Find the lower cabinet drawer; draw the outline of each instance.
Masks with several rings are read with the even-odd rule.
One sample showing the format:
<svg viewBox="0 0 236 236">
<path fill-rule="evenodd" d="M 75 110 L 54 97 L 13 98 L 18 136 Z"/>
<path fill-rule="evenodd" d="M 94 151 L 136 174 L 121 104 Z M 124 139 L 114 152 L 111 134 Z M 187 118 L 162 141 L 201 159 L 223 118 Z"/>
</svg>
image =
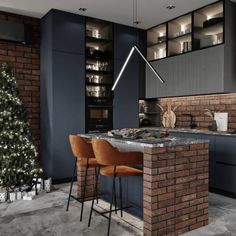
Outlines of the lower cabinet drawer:
<svg viewBox="0 0 236 236">
<path fill-rule="evenodd" d="M 214 178 L 215 178 L 214 182 L 214 187 L 221 190 L 233 193 L 236 193 L 236 166 L 232 165 L 225 164 L 219 163 L 216 162 L 215 167 L 215 173 Z"/>
</svg>

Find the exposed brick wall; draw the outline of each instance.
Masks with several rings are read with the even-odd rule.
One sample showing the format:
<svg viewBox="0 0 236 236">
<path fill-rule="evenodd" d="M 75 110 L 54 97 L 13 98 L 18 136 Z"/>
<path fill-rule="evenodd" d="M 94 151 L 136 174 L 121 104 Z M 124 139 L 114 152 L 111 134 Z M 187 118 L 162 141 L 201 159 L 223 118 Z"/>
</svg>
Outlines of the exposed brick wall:
<svg viewBox="0 0 236 236">
<path fill-rule="evenodd" d="M 144 236 L 170 235 L 173 236 L 181 234 L 206 225 L 208 224 L 208 154 L 209 144 L 193 144 L 192 145 L 156 148 L 144 148 L 144 213 L 143 217 L 144 225 Z"/>
<path fill-rule="evenodd" d="M 212 119 L 205 115 L 203 110 L 206 108 L 212 111 L 217 112 L 229 112 L 228 128 L 230 132 L 236 130 L 236 92 L 231 94 L 208 95 L 196 96 L 181 97 L 167 98 L 163 98 L 159 100 L 159 104 L 165 107 L 168 103 L 172 103 L 172 107 L 179 106 L 175 111 L 177 118 L 176 127 L 190 127 L 190 117 L 182 115 L 185 114 L 189 114 L 193 115 L 193 120 L 197 125 L 197 129 L 208 129 L 208 126 L 212 125 Z"/>
<path fill-rule="evenodd" d="M 40 20 L 35 18 L 28 17 L 4 12 L 0 12 L 0 19 L 14 22 L 25 23 L 29 24 L 33 26 L 33 41 L 32 45 L 24 45 L 20 43 L 10 42 L 0 40 L 0 63 L 4 62 L 8 62 L 14 70 L 15 75 L 19 88 L 20 95 L 28 112 L 28 116 L 34 136 L 35 142 L 39 149 L 40 137 L 40 44 Z"/>
<path fill-rule="evenodd" d="M 89 168 L 88 171 L 87 181 L 86 188 L 86 192 L 85 197 L 90 200 L 92 197 L 94 192 L 95 184 L 95 168 Z M 82 197 L 83 195 L 85 179 L 85 167 L 80 167 L 78 164 L 77 171 L 77 195 L 78 197 Z"/>
</svg>

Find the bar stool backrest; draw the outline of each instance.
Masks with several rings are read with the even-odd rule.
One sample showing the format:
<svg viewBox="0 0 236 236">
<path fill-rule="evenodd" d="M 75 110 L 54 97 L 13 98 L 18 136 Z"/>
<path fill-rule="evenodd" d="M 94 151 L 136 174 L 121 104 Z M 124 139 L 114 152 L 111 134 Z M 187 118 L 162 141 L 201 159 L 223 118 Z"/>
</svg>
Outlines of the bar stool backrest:
<svg viewBox="0 0 236 236">
<path fill-rule="evenodd" d="M 96 158 L 97 162 L 102 165 L 118 165 L 119 163 L 118 155 L 119 153 L 118 149 L 112 146 L 108 141 L 100 139 L 92 139 L 92 144 L 93 148 Z"/>
<path fill-rule="evenodd" d="M 130 152 L 122 152 L 117 149 L 117 148 L 112 146 L 108 141 L 100 139 L 92 139 L 92 142 L 94 153 L 96 157 L 97 162 L 101 165 L 111 165 L 115 166 L 122 165 L 132 166 L 136 165 L 143 164 L 143 153 L 134 151 Z"/>
<path fill-rule="evenodd" d="M 95 158 L 94 152 L 93 151 L 92 144 L 87 142 L 86 141 L 85 139 L 77 135 L 69 135 L 69 139 L 71 147 L 73 154 L 75 157 L 80 159 L 85 158 Z"/>
</svg>

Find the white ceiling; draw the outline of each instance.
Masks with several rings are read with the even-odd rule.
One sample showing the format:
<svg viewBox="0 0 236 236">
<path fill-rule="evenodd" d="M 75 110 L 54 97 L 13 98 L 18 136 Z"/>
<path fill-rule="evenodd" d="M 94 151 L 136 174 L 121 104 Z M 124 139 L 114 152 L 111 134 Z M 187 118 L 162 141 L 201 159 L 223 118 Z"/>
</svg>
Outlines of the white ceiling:
<svg viewBox="0 0 236 236">
<path fill-rule="evenodd" d="M 132 25 L 133 5 L 133 0 L 0 0 L 0 10 L 30 16 L 41 18 L 44 15 L 52 8 L 74 13 L 81 14 L 78 10 L 80 7 L 89 9 L 81 15 L 89 16 L 106 20 L 127 25 Z M 141 21 L 140 28 L 146 29 L 198 8 L 216 1 L 217 0 L 138 0 L 138 20 Z M 172 4 L 177 7 L 172 10 L 165 9 L 168 4 Z"/>
</svg>

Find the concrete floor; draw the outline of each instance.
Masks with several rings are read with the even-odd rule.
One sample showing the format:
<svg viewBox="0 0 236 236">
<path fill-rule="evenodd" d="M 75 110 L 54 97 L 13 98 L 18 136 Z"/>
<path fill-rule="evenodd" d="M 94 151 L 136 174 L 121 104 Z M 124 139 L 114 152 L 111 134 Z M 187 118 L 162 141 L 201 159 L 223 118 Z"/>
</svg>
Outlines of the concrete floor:
<svg viewBox="0 0 236 236">
<path fill-rule="evenodd" d="M 100 216 L 94 214 L 92 220 L 92 224 L 89 229 L 87 226 L 90 202 L 86 203 L 83 222 L 79 222 L 80 204 L 73 200 L 71 202 L 69 213 L 65 211 L 68 189 L 68 185 L 60 185 L 55 187 L 55 190 L 48 194 L 44 193 L 40 194 L 34 201 L 19 201 L 12 203 L 0 203 L 0 236 L 51 236 L 79 236 L 98 236 L 106 235 L 107 225 L 107 220 Z M 236 200 L 215 194 L 210 193 L 210 207 L 209 211 L 210 215 L 210 224 L 207 226 L 184 234 L 184 236 L 206 236 L 210 235 L 225 236 L 236 236 Z M 130 236 L 128 235 L 137 236 L 142 235 L 142 221 L 126 213 L 122 219 L 117 215 L 113 214 L 111 229 L 111 236 Z M 107 208 L 108 205 L 104 202 L 100 202 L 101 208 Z"/>
</svg>

